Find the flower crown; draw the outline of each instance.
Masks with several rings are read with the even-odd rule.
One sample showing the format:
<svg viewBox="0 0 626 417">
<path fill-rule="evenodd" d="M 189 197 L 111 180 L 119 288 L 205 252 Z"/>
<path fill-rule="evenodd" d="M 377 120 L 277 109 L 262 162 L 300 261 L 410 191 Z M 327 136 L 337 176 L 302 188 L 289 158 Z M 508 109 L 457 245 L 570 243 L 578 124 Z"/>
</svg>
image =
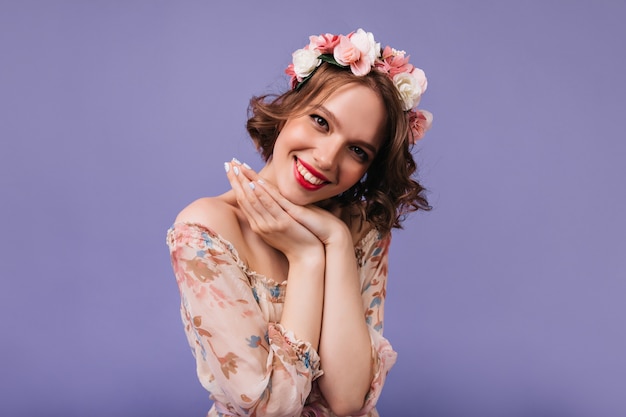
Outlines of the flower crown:
<svg viewBox="0 0 626 417">
<path fill-rule="evenodd" d="M 303 48 L 295 51 L 292 55 L 292 62 L 284 72 L 291 77 L 290 85 L 292 89 L 298 90 L 313 74 L 323 61 L 342 68 L 349 68 L 354 75 L 363 76 L 374 70 L 383 72 L 391 79 L 398 92 L 409 121 L 410 131 L 409 139 L 412 144 L 423 137 L 426 131 L 431 128 L 433 116 L 429 111 L 416 109 L 422 95 L 427 89 L 427 81 L 424 71 L 411 65 L 405 51 L 397 50 L 387 46 L 383 49 L 374 39 L 373 33 L 360 29 L 347 35 L 324 34 L 309 37 L 310 43 Z"/>
</svg>

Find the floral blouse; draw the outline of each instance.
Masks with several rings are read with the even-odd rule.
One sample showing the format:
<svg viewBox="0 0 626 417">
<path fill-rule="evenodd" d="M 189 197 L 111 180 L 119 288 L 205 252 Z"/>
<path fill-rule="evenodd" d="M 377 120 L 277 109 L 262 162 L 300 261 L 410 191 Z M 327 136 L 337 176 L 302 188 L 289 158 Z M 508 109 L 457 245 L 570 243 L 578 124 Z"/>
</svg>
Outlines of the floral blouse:
<svg viewBox="0 0 626 417">
<path fill-rule="evenodd" d="M 249 269 L 241 259 L 232 244 L 210 229 L 200 224 L 176 223 L 168 230 L 167 238 L 172 264 L 181 296 L 181 314 L 187 338 L 196 362 L 197 375 L 203 387 L 209 391 L 214 402 L 207 417 L 230 416 L 334 416 L 322 395 L 316 380 L 324 372 L 317 351 L 309 343 L 296 339 L 293 333 L 279 325 L 286 291 L 286 282 L 278 283 Z M 355 246 L 364 310 L 364 318 L 370 329 L 374 377 L 363 408 L 357 415 L 374 417 L 379 415 L 374 407 L 381 392 L 386 376 L 396 359 L 396 353 L 383 335 L 383 310 L 386 288 L 389 236 L 382 236 L 375 230 L 371 230 Z"/>
</svg>

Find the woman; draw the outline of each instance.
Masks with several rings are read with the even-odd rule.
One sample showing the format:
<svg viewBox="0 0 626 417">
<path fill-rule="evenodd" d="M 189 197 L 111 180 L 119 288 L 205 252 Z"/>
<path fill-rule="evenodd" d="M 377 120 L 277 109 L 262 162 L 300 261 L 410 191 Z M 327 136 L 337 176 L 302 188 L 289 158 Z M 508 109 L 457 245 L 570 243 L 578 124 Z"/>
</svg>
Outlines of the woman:
<svg viewBox="0 0 626 417">
<path fill-rule="evenodd" d="M 278 97 L 252 98 L 247 129 L 267 164 L 258 173 L 235 159 L 224 165 L 232 189 L 217 197 L 198 199 L 181 212 L 167 235 L 172 261 L 181 295 L 181 311 L 189 343 L 196 360 L 198 377 L 215 402 L 208 415 L 305 416 L 378 415 L 374 407 L 396 355 L 382 333 L 388 250 L 391 228 L 399 227 L 405 213 L 429 207 L 420 184 L 411 178 L 416 168 L 409 147 L 429 129 L 432 117 L 427 111 L 415 109 L 426 86 L 424 72 L 410 64 L 404 52 L 387 47 L 383 51 L 372 35 L 360 29 L 346 36 L 328 34 L 310 37 L 309 45 L 293 53 L 293 63 L 285 70 L 291 77 L 291 89 Z"/>
</svg>

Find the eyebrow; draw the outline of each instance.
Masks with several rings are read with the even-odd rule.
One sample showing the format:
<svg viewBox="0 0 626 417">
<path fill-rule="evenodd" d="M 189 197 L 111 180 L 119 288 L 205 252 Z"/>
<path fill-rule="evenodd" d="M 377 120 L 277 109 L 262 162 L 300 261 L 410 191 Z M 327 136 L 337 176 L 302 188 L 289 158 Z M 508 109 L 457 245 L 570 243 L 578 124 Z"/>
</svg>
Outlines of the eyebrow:
<svg viewBox="0 0 626 417">
<path fill-rule="evenodd" d="M 327 109 L 327 108 L 320 104 L 318 108 L 318 110 L 319 110 L 324 113 L 327 118 L 331 120 L 331 122 L 340 128 L 341 128 L 341 125 L 338 120 L 332 112 Z"/>
<path fill-rule="evenodd" d="M 322 104 L 317 107 L 320 112 L 321 112 L 335 125 L 341 128 L 341 125 L 338 120 L 333 113 L 326 108 Z M 354 140 L 353 142 L 361 147 L 370 150 L 375 156 L 379 151 L 372 145 L 362 140 Z"/>
</svg>

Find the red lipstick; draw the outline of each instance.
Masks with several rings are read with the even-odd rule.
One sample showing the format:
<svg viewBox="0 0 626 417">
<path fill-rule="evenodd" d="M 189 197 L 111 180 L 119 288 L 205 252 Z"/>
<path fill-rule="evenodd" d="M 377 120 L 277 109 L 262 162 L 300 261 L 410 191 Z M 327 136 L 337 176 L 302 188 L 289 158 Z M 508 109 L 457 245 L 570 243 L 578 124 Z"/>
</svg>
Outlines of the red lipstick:
<svg viewBox="0 0 626 417">
<path fill-rule="evenodd" d="M 304 188 L 308 190 L 313 191 L 317 190 L 321 188 L 329 182 L 327 178 L 307 164 L 296 158 L 294 161 L 293 172 L 294 170 L 294 175 L 298 183 Z M 319 184 L 313 184 L 306 179 L 298 169 L 298 164 L 302 165 L 302 167 L 306 169 L 312 175 L 323 182 Z"/>
<path fill-rule="evenodd" d="M 330 182 L 325 176 L 317 171 L 312 167 L 310 165 L 299 159 L 296 160 L 313 175 L 318 178 L 326 182 Z"/>
</svg>

